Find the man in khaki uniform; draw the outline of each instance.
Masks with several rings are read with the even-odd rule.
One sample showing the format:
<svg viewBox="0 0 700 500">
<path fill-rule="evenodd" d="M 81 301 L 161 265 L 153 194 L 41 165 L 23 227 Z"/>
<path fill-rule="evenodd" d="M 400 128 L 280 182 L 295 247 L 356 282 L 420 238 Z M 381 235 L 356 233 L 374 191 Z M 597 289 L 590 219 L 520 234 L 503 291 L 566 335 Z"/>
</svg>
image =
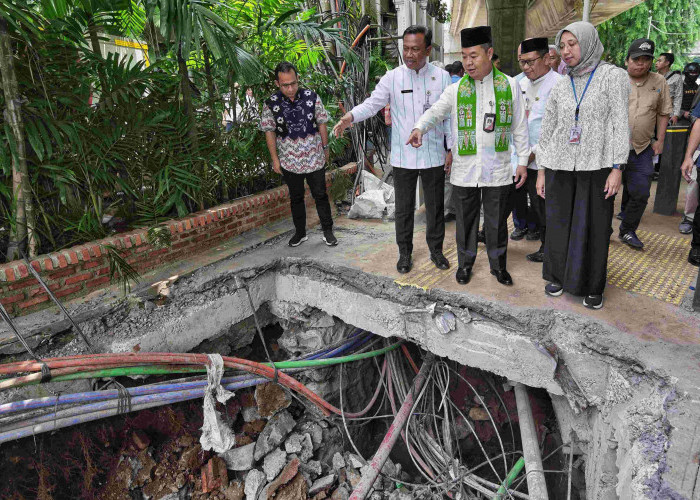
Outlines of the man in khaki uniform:
<svg viewBox="0 0 700 500">
<path fill-rule="evenodd" d="M 629 47 L 626 64 L 631 86 L 629 103 L 630 149 L 627 165 L 623 173 L 623 187 L 622 210 L 617 217 L 622 220 L 619 232 L 619 239 L 633 248 L 642 249 L 644 245 L 635 234 L 649 199 L 652 179 L 654 171 L 652 156 L 662 154 L 667 125 L 673 110 L 669 89 L 664 76 L 650 72 L 654 51 L 654 42 L 648 39 L 636 39 Z M 654 141 L 655 129 L 657 137 Z"/>
</svg>

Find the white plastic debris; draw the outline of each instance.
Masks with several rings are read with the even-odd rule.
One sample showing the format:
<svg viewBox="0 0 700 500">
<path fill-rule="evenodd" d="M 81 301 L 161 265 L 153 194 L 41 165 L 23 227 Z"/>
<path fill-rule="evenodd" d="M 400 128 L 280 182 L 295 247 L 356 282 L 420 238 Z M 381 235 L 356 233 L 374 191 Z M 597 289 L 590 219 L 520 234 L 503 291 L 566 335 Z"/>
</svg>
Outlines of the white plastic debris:
<svg viewBox="0 0 700 500">
<path fill-rule="evenodd" d="M 376 188 L 372 190 L 368 190 L 356 197 L 354 202 L 348 213 L 348 218 L 353 219 L 365 218 L 370 219 L 382 219 L 387 205 L 384 198 L 385 192 Z"/>
<path fill-rule="evenodd" d="M 356 198 L 348 214 L 348 218 L 354 219 L 363 218 L 372 218 L 381 219 L 386 212 L 391 218 L 395 215 L 394 194 L 394 188 L 377 177 L 366 171 L 362 171 L 361 178 L 363 193 Z"/>
<path fill-rule="evenodd" d="M 208 357 L 210 362 L 207 366 L 207 376 L 208 384 L 205 392 L 203 405 L 204 421 L 200 443 L 203 450 L 213 450 L 217 453 L 223 453 L 234 447 L 235 442 L 235 435 L 231 428 L 222 420 L 220 415 L 215 408 L 215 400 L 224 404 L 235 394 L 223 388 L 220 383 L 224 370 L 224 363 L 220 354 L 209 354 Z"/>
<path fill-rule="evenodd" d="M 395 202 L 394 195 L 394 187 L 388 183 L 384 182 L 379 178 L 364 169 L 361 179 L 364 191 L 373 190 L 382 190 L 385 194 L 384 199 L 387 204 L 392 204 Z"/>
<path fill-rule="evenodd" d="M 442 334 L 446 334 L 455 329 L 456 327 L 456 318 L 454 314 L 450 311 L 445 311 L 435 316 L 434 320 L 436 324 L 438 329 Z"/>
</svg>

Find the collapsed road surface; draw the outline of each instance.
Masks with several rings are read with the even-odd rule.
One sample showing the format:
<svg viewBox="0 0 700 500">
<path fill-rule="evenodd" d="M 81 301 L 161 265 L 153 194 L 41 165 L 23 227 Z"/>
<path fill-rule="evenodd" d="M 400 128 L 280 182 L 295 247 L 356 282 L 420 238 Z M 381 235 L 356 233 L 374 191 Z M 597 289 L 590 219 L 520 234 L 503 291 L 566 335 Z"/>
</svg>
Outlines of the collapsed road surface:
<svg viewBox="0 0 700 500">
<path fill-rule="evenodd" d="M 479 369 L 513 383 L 546 390 L 551 398 L 560 436 L 577 463 L 584 462 L 586 498 L 700 498 L 698 467 L 700 408 L 700 320 L 693 313 L 639 296 L 628 298 L 623 290 L 609 293 L 622 304 L 649 310 L 627 309 L 623 317 L 610 299 L 597 317 L 570 302 L 544 298 L 528 291 L 524 273 L 513 272 L 517 287 L 505 291 L 491 286 L 477 274 L 469 288 L 457 287 L 451 275 L 425 272 L 418 253 L 413 287 L 409 279 L 398 284 L 384 263 L 393 261 L 392 234 L 383 225 L 359 227 L 348 221 L 337 231 L 346 244 L 339 250 L 312 243 L 290 250 L 280 242 L 209 265 L 172 282 L 161 297 L 138 293 L 105 306 L 103 299 L 81 305 L 78 313 L 85 313 L 81 328 L 101 352 L 190 352 L 206 341 L 215 353 L 217 340 L 231 333 L 232 326 L 247 322 L 247 335 L 253 337 L 251 301 L 262 317 L 290 318 L 309 307 L 345 323 L 383 337 L 409 340 L 426 351 L 464 366 Z M 49 355 L 72 354 L 81 350 L 80 341 L 64 334 L 54 335 Z M 22 393 L 7 391 L 2 396 L 14 399 L 33 396 L 26 388 Z M 34 321 L 34 327 L 23 330 L 39 340 L 43 326 Z M 421 285 L 419 273 L 434 276 L 431 283 Z M 1 346 L 8 353 L 13 343 Z"/>
</svg>

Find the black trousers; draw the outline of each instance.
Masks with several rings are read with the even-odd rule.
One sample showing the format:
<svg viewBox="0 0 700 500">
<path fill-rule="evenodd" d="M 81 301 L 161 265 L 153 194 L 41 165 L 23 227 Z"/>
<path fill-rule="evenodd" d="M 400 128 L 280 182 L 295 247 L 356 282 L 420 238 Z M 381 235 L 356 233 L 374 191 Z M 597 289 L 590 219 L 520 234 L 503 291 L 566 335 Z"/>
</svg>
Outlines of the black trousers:
<svg viewBox="0 0 700 500">
<path fill-rule="evenodd" d="M 545 280 L 561 284 L 566 292 L 576 295 L 598 295 L 603 293 L 606 282 L 608 253 L 614 207 L 614 197 L 605 199 L 604 187 L 611 168 L 592 171 L 564 171 L 547 169 L 545 179 L 547 232 L 545 241 L 543 275 Z"/>
<path fill-rule="evenodd" d="M 393 167 L 395 198 L 395 220 L 396 240 L 400 254 L 411 255 L 413 248 L 413 236 L 416 191 L 418 176 L 421 180 L 425 199 L 426 219 L 426 240 L 430 252 L 442 251 L 445 232 L 444 209 L 444 188 L 445 176 L 444 165 L 432 168 L 418 169 L 410 169 Z"/>
<path fill-rule="evenodd" d="M 648 202 L 654 170 L 653 161 L 653 150 L 650 146 L 638 154 L 632 149 L 629 154 L 628 162 L 622 175 L 623 192 L 622 201 L 622 211 L 624 216 L 619 228 L 621 235 L 631 231 L 636 231 L 640 223 Z"/>
<path fill-rule="evenodd" d="M 527 197 L 528 195 L 526 186 L 522 186 L 519 189 L 515 188 L 511 191 L 511 202 L 513 209 L 513 218 L 514 226 L 519 229 L 528 229 L 529 224 L 532 220 L 532 215 L 529 210 Z"/>
<path fill-rule="evenodd" d="M 302 174 L 295 173 L 282 169 L 284 179 L 289 189 L 292 217 L 296 232 L 302 234 L 306 234 L 306 221 L 305 190 L 304 181 L 306 180 L 313 198 L 314 198 L 317 211 L 321 224 L 323 230 L 331 229 L 333 224 L 329 199 L 326 190 L 326 169 L 324 168 L 313 172 Z"/>
<path fill-rule="evenodd" d="M 459 267 L 472 267 L 476 259 L 477 247 L 477 233 L 479 228 L 480 206 L 483 199 L 485 240 L 490 267 L 494 270 L 505 270 L 507 262 L 507 252 L 508 234 L 507 219 L 512 207 L 512 198 L 513 184 L 503 186 L 491 187 L 467 187 L 453 186 L 453 196 L 455 200 L 456 211 L 456 235 Z"/>
<path fill-rule="evenodd" d="M 546 223 L 545 200 L 537 194 L 536 183 L 537 183 L 538 171 L 533 169 L 528 169 L 528 175 L 525 186 L 530 200 L 530 218 L 534 220 L 540 232 L 540 237 L 542 249 L 544 245 L 546 232 Z"/>
</svg>

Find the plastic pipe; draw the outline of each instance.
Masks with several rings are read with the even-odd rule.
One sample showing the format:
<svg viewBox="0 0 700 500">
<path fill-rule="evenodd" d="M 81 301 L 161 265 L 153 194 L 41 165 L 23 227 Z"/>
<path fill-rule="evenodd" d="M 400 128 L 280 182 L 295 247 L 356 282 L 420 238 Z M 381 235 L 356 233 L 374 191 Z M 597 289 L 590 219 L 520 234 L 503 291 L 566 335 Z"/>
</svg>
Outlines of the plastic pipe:
<svg viewBox="0 0 700 500">
<path fill-rule="evenodd" d="M 507 490 L 518 475 L 521 471 L 525 465 L 525 460 L 522 456 L 514 465 L 504 481 L 504 484 L 500 486 L 496 494 L 493 498 L 493 500 L 502 500 Z"/>
<path fill-rule="evenodd" d="M 414 402 L 415 397 L 420 391 L 422 386 L 426 380 L 435 359 L 433 353 L 428 353 L 424 361 L 418 374 L 414 379 L 412 390 L 407 393 L 403 403 L 382 442 L 369 465 L 369 469 L 367 474 L 363 474 L 361 480 L 353 491 L 350 500 L 363 500 L 365 499 L 381 470 L 398 438 L 411 412 Z"/>
<path fill-rule="evenodd" d="M 548 495 L 538 440 L 529 399 L 526 387 L 522 384 L 516 382 L 514 386 L 520 427 L 529 497 L 533 500 L 548 500 Z"/>
</svg>

